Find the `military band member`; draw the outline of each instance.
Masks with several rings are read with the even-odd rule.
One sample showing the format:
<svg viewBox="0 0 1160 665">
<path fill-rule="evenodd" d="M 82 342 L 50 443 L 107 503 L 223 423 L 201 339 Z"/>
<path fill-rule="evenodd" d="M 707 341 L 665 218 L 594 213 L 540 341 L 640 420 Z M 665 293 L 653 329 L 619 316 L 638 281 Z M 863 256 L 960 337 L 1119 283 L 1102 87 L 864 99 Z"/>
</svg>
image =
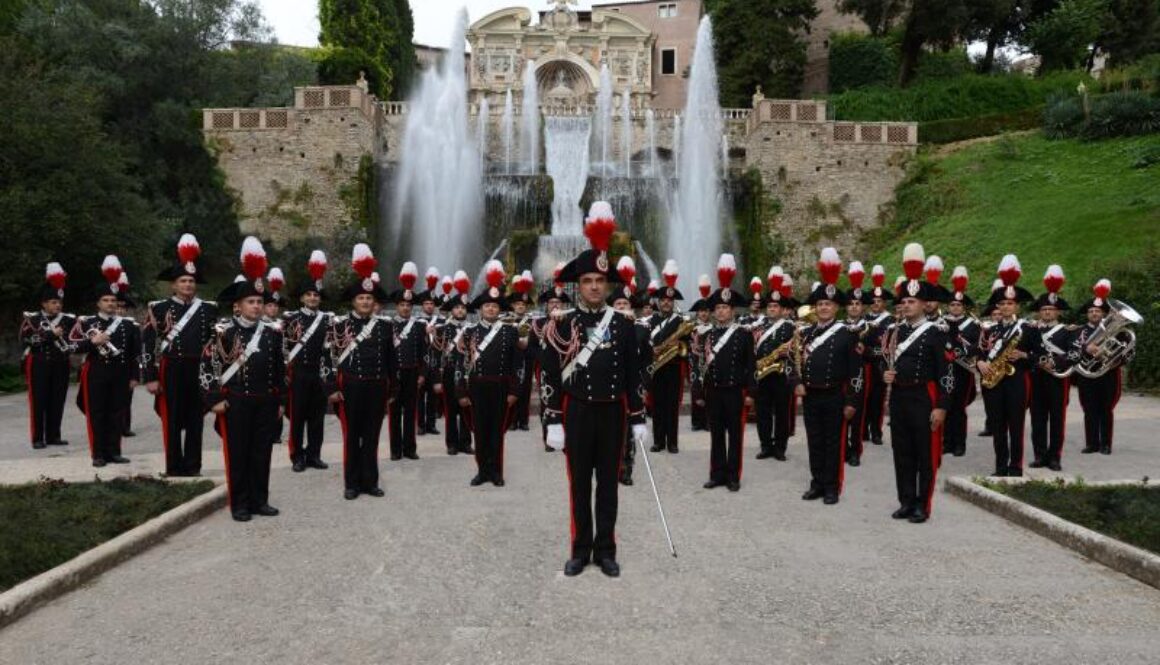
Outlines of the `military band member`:
<svg viewBox="0 0 1160 665">
<path fill-rule="evenodd" d="M 417 278 L 417 267 L 410 261 L 404 263 L 399 278 L 402 288 L 389 296 L 389 301 L 394 303 L 396 315 L 390 320 L 394 333 L 395 354 L 397 363 L 396 376 L 397 395 L 389 410 L 389 435 L 391 460 L 418 459 L 416 433 L 418 422 L 418 396 L 425 384 L 425 362 L 428 340 L 425 323 L 412 315 L 417 293 L 413 291 Z"/>
<path fill-rule="evenodd" d="M 797 301 L 782 296 L 781 289 L 784 279 L 784 272 L 780 266 L 774 266 L 769 275 L 770 293 L 766 304 L 764 325 L 754 330 L 755 346 L 755 361 L 759 367 L 762 359 L 771 358 L 780 365 L 780 369 L 771 371 L 758 380 L 755 399 L 757 427 L 760 444 L 757 459 L 773 458 L 785 462 L 790 428 L 790 415 L 793 396 L 788 380 L 791 351 L 790 347 L 795 334 L 796 327 L 786 316 L 786 312 L 796 309 Z"/>
<path fill-rule="evenodd" d="M 1021 275 L 1021 267 L 1015 255 L 1007 255 L 1002 259 L 998 272 L 1004 286 L 993 292 L 989 304 L 995 306 L 1001 314 L 1001 320 L 981 335 L 975 363 L 983 381 L 983 394 L 993 438 L 996 460 L 995 476 L 1022 476 L 1024 446 L 1023 435 L 1025 420 L 1030 398 L 1032 367 L 1041 353 L 1039 330 L 1019 318 L 1020 303 L 1034 301 L 1033 295 L 1016 285 Z"/>
<path fill-rule="evenodd" d="M 637 346 L 637 366 L 642 373 L 641 380 L 645 381 L 648 377 L 644 372 L 652 356 L 650 341 L 650 330 L 646 321 L 637 317 L 634 310 L 639 309 L 644 300 L 636 293 L 635 278 L 636 268 L 633 259 L 624 255 L 618 262 L 617 271 L 622 284 L 613 288 L 607 300 L 606 304 L 634 320 Z M 633 475 L 636 455 L 636 446 L 629 438 L 629 431 L 625 428 L 622 446 L 624 452 L 619 474 L 620 483 L 627 486 L 634 485 Z"/>
<path fill-rule="evenodd" d="M 847 273 L 852 289 L 847 293 L 845 324 L 856 337 L 859 353 L 862 358 L 862 400 L 856 404 L 856 413 L 847 424 L 846 443 L 846 462 L 851 466 L 859 466 L 863 451 L 864 433 L 866 429 L 867 403 L 873 384 L 873 354 L 866 344 L 866 339 L 871 333 L 871 322 L 865 315 L 866 308 L 874 301 L 871 292 L 862 288 L 865 276 L 864 266 L 858 261 L 851 261 Z"/>
<path fill-rule="evenodd" d="M 376 260 L 367 244 L 359 243 L 353 248 L 352 265 L 356 277 L 343 293 L 343 299 L 351 303 L 351 313 L 333 319 L 327 334 L 321 372 L 325 389 L 342 425 L 345 499 L 352 500 L 363 494 L 380 497 L 385 494 L 379 485 L 378 448 L 384 412 L 395 390 L 394 383 L 397 373 L 393 326 L 390 321 L 374 316 L 375 304 L 385 302 L 388 296 L 373 277 Z"/>
<path fill-rule="evenodd" d="M 516 373 L 522 348 L 526 346 L 526 340 L 521 340 L 518 326 L 499 321 L 499 316 L 507 305 L 503 292 L 505 277 L 502 264 L 493 258 L 484 269 L 488 287 L 473 300 L 472 308 L 480 313 L 479 321 L 465 329 L 459 340 L 459 352 L 463 355 L 464 368 L 456 385 L 456 396 L 461 407 L 470 410 L 470 419 L 474 436 L 477 473 L 470 482 L 471 487 L 490 482 L 497 487 L 504 487 L 504 440 L 513 408 L 518 400 L 519 383 Z"/>
<path fill-rule="evenodd" d="M 1002 315 L 998 307 L 993 305 L 989 301 L 982 311 L 983 320 L 980 321 L 980 335 L 985 331 L 997 324 L 1002 320 Z M 990 422 L 990 413 L 984 401 L 984 413 L 985 417 L 984 428 L 978 432 L 977 436 L 982 437 L 992 437 Z M 996 278 L 992 284 L 990 293 L 993 295 L 997 290 L 1004 288 L 1003 280 Z"/>
<path fill-rule="evenodd" d="M 742 295 L 731 290 L 731 284 L 736 273 L 735 259 L 731 254 L 723 254 L 719 260 L 718 267 L 719 288 L 710 295 L 705 304 L 712 310 L 713 326 L 704 336 L 702 353 L 704 358 L 703 378 L 711 440 L 710 475 L 703 488 L 708 489 L 724 486 L 734 493 L 740 489 L 746 411 L 753 406 L 753 393 L 757 387 L 752 336 L 749 330 L 735 321 L 734 308 L 745 304 Z"/>
<path fill-rule="evenodd" d="M 46 283 L 39 294 L 40 310 L 36 312 L 25 312 L 20 329 L 20 340 L 24 349 L 23 366 L 28 392 L 31 446 L 35 449 L 42 449 L 49 445 L 68 445 L 67 441 L 61 439 L 61 427 L 71 368 L 69 359 L 73 349 L 68 337 L 76 322 L 76 316 L 62 312 L 65 287 L 67 276 L 60 264 L 53 262 L 46 265 Z"/>
<path fill-rule="evenodd" d="M 327 335 L 334 314 L 320 310 L 323 297 L 323 279 L 328 267 L 326 255 L 320 250 L 313 250 L 307 263 L 308 278 L 303 280 L 296 292 L 301 308 L 285 313 L 283 326 L 288 376 L 288 417 L 290 424 L 288 449 L 293 472 L 303 472 L 306 468 L 323 469 L 330 468 L 321 458 L 327 397 L 321 373 Z"/>
<path fill-rule="evenodd" d="M 958 457 L 964 456 L 968 429 L 967 407 L 977 398 L 976 374 L 973 368 L 973 357 L 978 344 L 981 328 L 978 321 L 968 313 L 975 305 L 966 291 L 969 281 L 969 275 L 965 266 L 956 266 L 952 276 L 952 293 L 947 305 L 947 314 L 942 318 L 947 326 L 947 350 L 954 375 L 954 389 L 947 411 L 943 442 L 944 451 Z"/>
<path fill-rule="evenodd" d="M 105 256 L 101 269 L 106 283 L 96 288 L 97 315 L 79 318 L 68 336 L 76 352 L 83 354 L 77 398 L 78 407 L 85 414 L 92 466 L 101 467 L 109 463 L 122 464 L 130 461 L 122 455 L 121 445 L 127 405 L 139 377 L 140 336 L 136 323 L 117 314 L 119 304 L 128 300 L 122 293 L 119 282 L 123 269 L 117 256 Z"/>
<path fill-rule="evenodd" d="M 592 246 L 570 262 L 559 275 L 562 282 L 578 282 L 580 301 L 576 309 L 554 316 L 545 329 L 543 361 L 549 445 L 565 449 L 570 490 L 572 544 L 570 557 L 563 568 L 566 576 L 578 575 L 593 559 L 607 576 L 619 576 L 615 532 L 618 504 L 618 467 L 623 456 L 624 426 L 631 426 L 635 445 L 645 447 L 648 435 L 644 410 L 644 393 L 636 360 L 637 342 L 634 322 L 605 304 L 610 282 L 619 282 L 619 276 L 610 266 L 607 252 L 616 227 L 610 206 L 604 202 L 593 203 L 584 231 Z M 594 526 L 592 496 L 592 477 L 596 477 Z"/>
<path fill-rule="evenodd" d="M 838 309 L 845 301 L 845 294 L 835 286 L 842 267 L 835 248 L 824 248 L 817 266 L 822 280 L 810 293 L 807 303 L 813 307 L 817 321 L 801 331 L 796 353 L 801 355 L 792 364 L 791 384 L 802 399 L 804 423 L 806 429 L 811 476 L 810 488 L 802 495 L 804 500 L 823 499 L 826 505 L 837 504 L 843 488 L 845 440 L 849 420 L 854 417 L 857 403 L 862 399 L 862 360 L 858 350 L 857 338 L 848 328 L 837 320 Z"/>
<path fill-rule="evenodd" d="M 216 325 L 212 336 L 205 346 L 200 362 L 200 386 L 204 405 L 217 416 L 217 430 L 222 438 L 230 510 L 235 521 L 250 521 L 253 515 L 276 517 L 280 512 L 269 504 L 269 480 L 274 426 L 282 419 L 286 372 L 281 326 L 278 322 L 268 323 L 263 317 L 264 304 L 271 299 L 271 293 L 263 277 L 266 271 L 266 256 L 259 241 L 251 235 L 243 243 L 241 262 L 244 279 L 233 283 L 219 295 L 219 301 L 233 306 L 234 316 L 227 322 Z"/>
<path fill-rule="evenodd" d="M 545 452 L 555 452 L 555 449 L 547 444 L 547 430 L 548 424 L 544 414 L 548 398 L 545 393 L 546 387 L 542 374 L 543 362 L 543 355 L 546 350 L 544 343 L 544 333 L 553 312 L 562 311 L 566 305 L 571 304 L 571 299 L 564 288 L 564 283 L 559 281 L 559 277 L 565 265 L 562 261 L 553 270 L 553 286 L 547 289 L 539 295 L 538 301 L 544 308 L 545 316 L 532 321 L 532 338 L 537 349 L 536 364 L 536 376 L 538 384 L 539 406 L 542 439 Z"/>
<path fill-rule="evenodd" d="M 702 379 L 703 359 L 700 348 L 703 336 L 712 327 L 711 313 L 704 304 L 713 289 L 708 274 L 702 274 L 699 278 L 698 287 L 700 298 L 689 309 L 690 315 L 694 317 L 695 327 L 690 335 L 689 350 L 690 414 L 692 431 L 708 431 L 708 424 L 703 383 Z"/>
<path fill-rule="evenodd" d="M 520 349 L 516 372 L 519 383 L 518 399 L 508 427 L 522 431 L 529 431 L 531 396 L 537 355 L 538 357 L 538 345 L 532 342 L 526 333 L 530 331 L 532 316 L 529 311 L 534 307 L 531 292 L 535 285 L 531 271 L 526 270 L 522 273 L 514 277 L 512 282 L 513 292 L 508 299 L 508 305 L 527 344 Z"/>
<path fill-rule="evenodd" d="M 675 302 L 684 298 L 676 287 L 679 276 L 677 263 L 671 259 L 666 261 L 662 273 L 665 284 L 659 287 L 654 295 L 658 312 L 649 318 L 651 356 L 649 366 L 652 374 L 647 378 L 652 408 L 653 452 L 667 451 L 674 454 L 679 453 L 679 414 L 686 371 L 684 356 L 687 348 L 688 325 L 684 318 L 676 309 Z M 661 354 L 669 355 L 670 359 L 661 364 Z"/>
<path fill-rule="evenodd" d="M 437 329 L 432 338 L 432 350 L 441 355 L 439 379 L 434 387 L 444 406 L 445 444 L 448 455 L 473 454 L 471 426 L 466 409 L 460 406 L 454 392 L 465 366 L 463 355 L 460 351 L 460 337 L 468 325 L 467 315 L 470 302 L 468 298 L 470 281 L 465 271 L 459 270 L 455 274 L 452 284 L 457 291 L 454 295 L 448 295 L 440 309 L 449 315 Z"/>
<path fill-rule="evenodd" d="M 116 315 L 134 324 L 128 329 L 133 338 L 132 344 L 139 350 L 132 369 L 132 377 L 125 407 L 122 428 L 122 438 L 133 437 L 137 434 L 132 429 L 132 404 L 135 391 L 141 380 L 140 352 L 141 346 L 141 327 L 131 315 L 131 311 L 137 306 L 130 296 L 130 283 L 126 272 L 123 269 L 118 280 L 118 299 Z"/>
<path fill-rule="evenodd" d="M 1114 428 L 1114 411 L 1122 393 L 1122 365 L 1116 364 L 1111 370 L 1095 378 L 1077 377 L 1076 383 L 1084 417 L 1085 446 L 1081 453 L 1098 453 L 1108 455 L 1112 453 Z M 1086 302 L 1081 309 L 1086 317 L 1086 324 L 1077 332 L 1070 356 L 1072 363 L 1089 359 L 1100 350 L 1092 343 L 1093 337 L 1102 332 L 1102 326 L 1111 309 L 1108 298 L 1111 290 L 1111 282 L 1101 278 L 1093 288 L 1093 298 Z"/>
<path fill-rule="evenodd" d="M 1060 265 L 1050 265 L 1044 277 L 1045 293 L 1038 297 L 1032 306 L 1038 317 L 1038 325 L 1043 346 L 1041 355 L 1032 371 L 1031 406 L 1031 431 L 1034 459 L 1029 466 L 1033 468 L 1047 467 L 1055 471 L 1061 470 L 1061 460 L 1065 437 L 1066 415 L 1070 392 L 1070 380 L 1068 376 L 1058 377 L 1052 373 L 1065 371 L 1069 365 L 1068 355 L 1074 340 L 1074 331 L 1059 320 L 1062 312 L 1071 308 L 1059 294 L 1066 279 Z"/>
<path fill-rule="evenodd" d="M 265 286 L 267 290 L 263 312 L 263 322 L 281 327 L 284 301 L 282 290 L 285 285 L 285 279 L 282 269 L 273 266 L 269 271 L 266 277 Z M 272 444 L 282 444 L 284 429 L 284 421 L 280 418 L 271 432 Z"/>
<path fill-rule="evenodd" d="M 158 275 L 158 280 L 171 282 L 172 297 L 149 304 L 142 340 L 142 372 L 148 392 L 155 396 L 155 408 L 161 419 L 166 471 L 168 476 L 199 476 L 202 464 L 202 443 L 204 416 L 200 394 L 199 368 L 203 350 L 214 334 L 214 326 L 219 317 L 218 304 L 211 301 L 204 301 L 197 297 L 197 285 L 205 283 L 197 264 L 201 248 L 193 235 L 185 233 L 179 240 L 177 248 L 178 262 Z"/>
<path fill-rule="evenodd" d="M 755 327 L 763 326 L 765 317 L 765 307 L 764 286 L 760 277 L 756 276 L 752 276 L 748 286 L 750 294 L 748 305 L 746 313 L 734 319 L 740 325 L 747 327 L 751 330 Z"/>
<path fill-rule="evenodd" d="M 437 268 L 430 266 L 425 275 L 426 290 L 417 296 L 420 309 L 416 317 L 427 326 L 428 347 L 424 365 L 424 374 L 423 387 L 419 392 L 417 412 L 418 416 L 418 436 L 429 434 L 440 435 L 435 422 L 442 412 L 441 397 L 434 392 L 434 386 L 440 382 L 441 371 L 439 354 L 432 350 L 430 342 L 435 329 L 443 323 L 443 318 L 439 313 L 438 307 L 440 298 L 437 289 L 441 277 Z"/>
<path fill-rule="evenodd" d="M 863 440 L 869 440 L 875 445 L 883 445 L 883 429 L 886 389 L 882 376 L 885 369 L 885 364 L 882 357 L 882 341 L 887 330 L 894 320 L 890 310 L 890 304 L 894 297 L 891 291 L 884 287 L 886 275 L 882 265 L 874 265 L 871 271 L 871 302 L 868 316 L 870 329 L 863 342 L 871 359 L 871 379 L 866 399 Z"/>
<path fill-rule="evenodd" d="M 884 381 L 891 386 L 890 423 L 895 474 L 900 507 L 891 516 L 896 519 L 907 519 L 913 523 L 924 523 L 931 513 L 936 477 L 942 454 L 942 429 L 954 387 L 954 374 L 946 355 L 946 336 L 938 322 L 928 318 L 925 302 L 942 298 L 936 282 L 921 281 L 924 251 L 920 245 L 911 242 L 904 250 L 903 265 L 907 280 L 903 285 L 900 300 L 904 317 L 892 327 L 885 345 L 888 367 L 884 372 Z"/>
</svg>

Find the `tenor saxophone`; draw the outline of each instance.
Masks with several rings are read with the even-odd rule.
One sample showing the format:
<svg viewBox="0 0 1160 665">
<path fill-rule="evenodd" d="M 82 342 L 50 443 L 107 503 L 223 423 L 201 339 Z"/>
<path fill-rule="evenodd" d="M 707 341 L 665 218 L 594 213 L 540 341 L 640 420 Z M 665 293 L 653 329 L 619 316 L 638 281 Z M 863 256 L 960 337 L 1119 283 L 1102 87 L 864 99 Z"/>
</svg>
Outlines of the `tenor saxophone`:
<svg viewBox="0 0 1160 665">
<path fill-rule="evenodd" d="M 768 354 L 758 359 L 756 365 L 755 378 L 759 381 L 771 373 L 784 374 L 786 370 L 786 363 L 785 359 L 792 350 L 796 339 L 796 332 L 795 336 L 780 345 Z"/>
<path fill-rule="evenodd" d="M 1022 333 L 1013 336 L 1004 348 L 990 364 L 991 372 L 983 376 L 981 381 L 984 388 L 993 389 L 1006 378 L 1015 374 L 1015 368 L 1011 357 L 1021 341 Z"/>
<path fill-rule="evenodd" d="M 647 374 L 651 376 L 678 355 L 684 355 L 688 352 L 683 339 L 696 328 L 696 323 L 688 320 L 682 320 L 677 329 L 659 345 L 654 350 L 655 359 L 646 369 Z"/>
</svg>

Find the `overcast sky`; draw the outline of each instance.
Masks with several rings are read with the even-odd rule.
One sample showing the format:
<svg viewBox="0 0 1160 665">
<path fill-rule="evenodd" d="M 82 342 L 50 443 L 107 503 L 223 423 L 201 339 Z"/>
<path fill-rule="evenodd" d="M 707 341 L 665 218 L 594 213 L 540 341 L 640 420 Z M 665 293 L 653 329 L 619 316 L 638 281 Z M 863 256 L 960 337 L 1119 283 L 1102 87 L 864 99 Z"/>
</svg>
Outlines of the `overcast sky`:
<svg viewBox="0 0 1160 665">
<path fill-rule="evenodd" d="M 475 21 L 493 11 L 514 6 L 525 6 L 535 10 L 548 8 L 548 0 L 416 0 L 411 3 L 415 24 L 415 41 L 424 44 L 443 47 L 447 46 L 459 7 L 466 7 L 471 21 Z M 310 0 L 259 0 L 265 15 L 273 27 L 280 43 L 303 46 L 316 46 L 318 33 L 317 2 Z M 580 0 L 579 8 L 590 8 L 591 0 Z"/>
</svg>

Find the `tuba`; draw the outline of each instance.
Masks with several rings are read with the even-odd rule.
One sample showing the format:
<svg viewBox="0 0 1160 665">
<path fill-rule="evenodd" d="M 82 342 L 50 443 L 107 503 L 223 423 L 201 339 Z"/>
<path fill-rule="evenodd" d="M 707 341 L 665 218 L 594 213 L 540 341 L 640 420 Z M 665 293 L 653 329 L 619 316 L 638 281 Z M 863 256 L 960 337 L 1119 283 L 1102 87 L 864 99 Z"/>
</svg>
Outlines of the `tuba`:
<svg viewBox="0 0 1160 665">
<path fill-rule="evenodd" d="M 1130 359 L 1136 345 L 1136 335 L 1128 326 L 1141 324 L 1144 319 L 1138 312 L 1124 302 L 1114 299 L 1108 299 L 1109 313 L 1101 323 L 1094 334 L 1086 341 L 1085 345 L 1095 345 L 1098 351 L 1093 355 L 1083 353 L 1080 360 L 1071 367 L 1068 372 L 1074 371 L 1084 377 L 1091 379 L 1100 377 Z"/>
</svg>

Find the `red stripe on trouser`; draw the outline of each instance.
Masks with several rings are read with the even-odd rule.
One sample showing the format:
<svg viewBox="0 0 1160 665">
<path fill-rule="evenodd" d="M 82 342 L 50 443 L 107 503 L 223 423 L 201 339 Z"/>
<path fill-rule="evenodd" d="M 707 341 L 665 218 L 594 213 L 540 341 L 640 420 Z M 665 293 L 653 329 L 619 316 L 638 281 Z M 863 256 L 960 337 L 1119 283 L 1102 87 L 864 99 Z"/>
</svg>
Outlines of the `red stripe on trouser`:
<svg viewBox="0 0 1160 665">
<path fill-rule="evenodd" d="M 86 360 L 82 366 L 80 372 L 79 389 L 81 392 L 84 411 L 91 459 L 96 459 L 96 447 L 95 434 L 92 421 L 91 407 L 89 393 L 89 382 L 90 362 Z"/>
<path fill-rule="evenodd" d="M 744 441 L 747 423 L 748 409 L 746 402 L 748 398 L 748 391 L 743 388 L 741 392 L 742 407 L 740 417 L 738 444 L 738 455 L 739 459 L 736 482 L 740 483 L 744 462 Z"/>
<path fill-rule="evenodd" d="M 162 431 L 163 447 L 167 469 L 170 465 L 170 433 L 168 407 L 167 405 L 168 395 L 165 378 L 168 361 L 167 357 L 162 357 L 159 363 L 158 383 L 159 389 L 159 393 L 156 397 L 159 415 L 162 422 Z"/>
<path fill-rule="evenodd" d="M 943 437 L 943 427 L 941 426 L 931 432 L 930 439 L 931 469 L 931 480 L 927 489 L 926 500 L 924 508 L 927 515 L 931 514 L 932 505 L 938 470 L 941 465 Z M 937 408 L 937 390 L 935 382 L 928 382 L 927 387 L 932 409 Z"/>
<path fill-rule="evenodd" d="M 621 398 L 622 416 L 622 431 L 620 439 L 621 443 L 617 457 L 618 463 L 617 476 L 614 482 L 616 492 L 619 492 L 619 480 L 622 476 L 624 463 L 625 452 L 622 448 L 626 445 L 635 445 L 635 439 L 633 439 L 628 431 L 627 418 L 628 413 L 627 396 Z M 614 546 L 617 544 L 615 525 L 611 534 Z M 641 453 L 647 455 L 647 450 Z"/>
<path fill-rule="evenodd" d="M 1022 425 L 1020 429 L 1017 444 L 1020 450 L 1019 457 L 1020 463 L 1019 468 L 1021 472 L 1023 468 L 1024 440 L 1026 423 L 1029 416 L 1028 411 L 1032 397 L 1032 385 L 1030 372 L 1024 372 L 1024 379 L 1025 397 L 1022 409 Z M 1015 441 L 1009 441 L 1009 458 L 1014 457 L 1014 451 Z"/>
<path fill-rule="evenodd" d="M 350 445 L 349 440 L 348 427 L 345 410 L 345 402 L 341 401 L 336 404 L 336 414 L 339 419 L 342 431 L 343 441 L 343 457 L 344 475 L 349 467 L 349 451 Z M 337 377 L 337 384 L 340 395 L 345 396 L 342 392 L 344 386 L 343 375 L 340 371 Z"/>
<path fill-rule="evenodd" d="M 29 407 L 29 413 L 30 443 L 36 443 L 36 404 L 32 376 L 32 356 L 30 355 L 24 359 L 24 371 L 27 389 L 27 395 Z"/>
<path fill-rule="evenodd" d="M 228 500 L 231 510 L 234 508 L 232 498 L 232 486 L 230 468 L 230 456 L 228 436 L 228 428 L 225 414 L 219 414 L 217 417 L 218 427 L 222 440 L 222 445 Z"/>
<path fill-rule="evenodd" d="M 573 482 L 573 474 L 567 447 L 565 443 L 564 451 L 568 484 L 569 515 L 570 527 L 570 550 L 574 546 L 577 536 L 577 526 L 575 522 Z M 568 406 L 569 399 L 566 394 L 562 400 L 561 413 L 561 425 L 564 429 L 566 442 L 566 434 Z"/>
<path fill-rule="evenodd" d="M 837 482 L 839 495 L 843 492 L 844 484 L 845 454 L 847 443 L 847 436 L 849 427 L 849 423 L 844 416 L 846 390 L 844 386 L 841 392 L 842 398 L 842 413 L 840 417 L 840 438 L 838 466 L 838 475 Z"/>
<path fill-rule="evenodd" d="M 288 369 L 287 402 L 287 416 L 289 420 L 289 434 L 287 438 L 287 444 L 290 461 L 294 462 L 298 449 L 298 443 L 295 438 L 294 411 L 293 407 L 295 398 L 293 389 L 294 371 L 293 365 Z"/>
</svg>

